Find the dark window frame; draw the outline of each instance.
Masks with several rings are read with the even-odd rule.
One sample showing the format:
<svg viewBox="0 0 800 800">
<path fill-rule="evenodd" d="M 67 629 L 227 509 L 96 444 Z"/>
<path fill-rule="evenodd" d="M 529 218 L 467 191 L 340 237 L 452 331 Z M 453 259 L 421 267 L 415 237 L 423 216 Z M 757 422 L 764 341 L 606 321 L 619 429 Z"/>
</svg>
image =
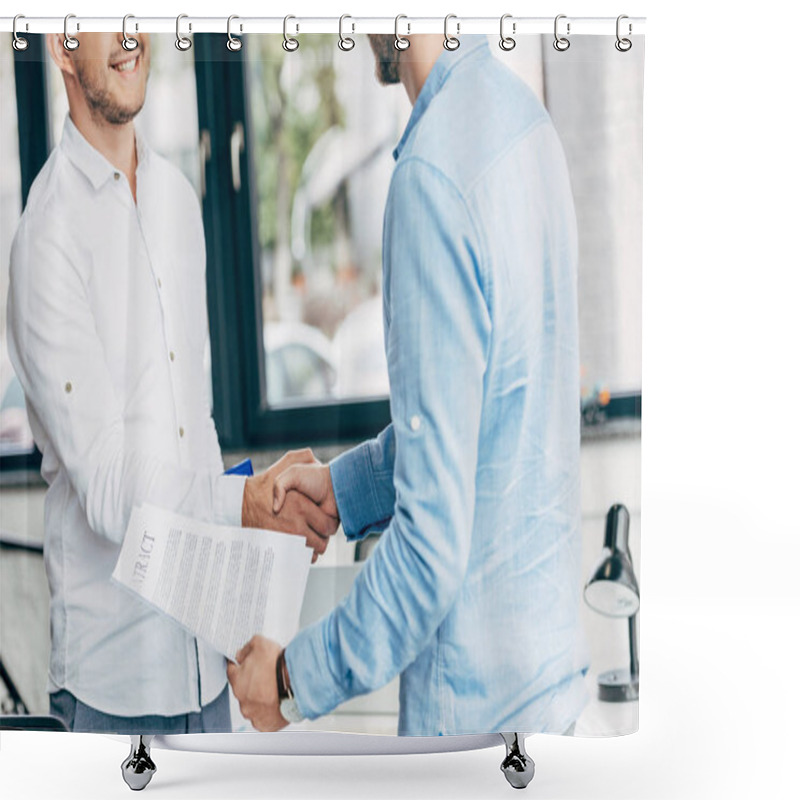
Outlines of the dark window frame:
<svg viewBox="0 0 800 800">
<path fill-rule="evenodd" d="M 50 134 L 47 101 L 46 44 L 45 35 L 27 35 L 29 47 L 22 51 L 13 50 L 16 99 L 18 140 L 22 203 L 23 210 L 32 184 L 47 159 L 50 149 Z M 34 446 L 34 450 L 26 453 L 9 454 L 0 456 L 0 470 L 5 476 L 41 470 L 41 452 Z"/>
<path fill-rule="evenodd" d="M 213 173 L 216 191 L 209 191 L 204 201 L 204 222 L 225 217 L 222 235 L 226 258 L 208 258 L 207 271 L 208 293 L 221 293 L 225 298 L 208 303 L 212 345 L 212 364 L 215 337 L 228 330 L 225 319 L 236 319 L 238 336 L 235 370 L 226 366 L 228 375 L 213 378 L 215 417 L 223 446 L 231 449 L 260 448 L 355 441 L 374 436 L 390 422 L 389 399 L 307 403 L 291 407 L 269 407 L 266 403 L 265 357 L 262 344 L 261 289 L 258 262 L 260 253 L 254 220 L 258 201 L 255 191 L 253 153 L 249 146 L 251 129 L 247 99 L 246 41 L 241 51 L 232 54 L 226 48 L 227 36 L 205 35 L 196 39 L 198 72 L 198 112 L 200 128 L 210 132 L 212 156 L 207 164 L 207 175 Z M 244 146 L 240 156 L 241 187 L 234 192 L 230 139 L 238 124 L 244 130 Z M 239 394 L 238 403 L 225 403 L 227 390 Z"/>
</svg>

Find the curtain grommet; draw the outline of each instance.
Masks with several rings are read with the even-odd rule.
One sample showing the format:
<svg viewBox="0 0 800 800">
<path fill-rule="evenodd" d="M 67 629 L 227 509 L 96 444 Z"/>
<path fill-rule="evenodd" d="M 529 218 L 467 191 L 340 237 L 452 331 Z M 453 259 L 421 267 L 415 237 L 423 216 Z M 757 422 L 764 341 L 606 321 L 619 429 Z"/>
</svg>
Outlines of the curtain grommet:
<svg viewBox="0 0 800 800">
<path fill-rule="evenodd" d="M 569 49 L 571 43 L 567 37 L 570 35 L 571 29 L 569 20 L 566 25 L 566 35 L 559 35 L 559 21 L 563 19 L 567 19 L 567 15 L 560 14 L 555 17 L 554 24 L 554 35 L 553 48 L 559 52 L 564 52 Z"/>
<path fill-rule="evenodd" d="M 353 38 L 344 36 L 343 29 L 343 24 L 346 19 L 352 19 L 351 15 L 345 14 L 340 17 L 339 24 L 339 37 L 338 46 L 342 51 L 347 52 L 351 51 L 355 46 L 355 42 Z M 355 30 L 355 26 L 351 22 L 352 34 Z"/>
<path fill-rule="evenodd" d="M 18 52 L 23 52 L 27 50 L 29 45 L 28 39 L 19 35 L 17 25 L 18 27 L 18 20 L 25 19 L 24 15 L 19 14 L 14 17 L 12 25 L 12 47 Z M 28 26 L 26 22 L 26 31 Z"/>
<path fill-rule="evenodd" d="M 448 28 L 448 24 L 451 19 L 457 19 L 456 14 L 449 14 L 445 17 L 444 24 L 444 40 L 443 45 L 445 49 L 451 52 L 457 50 L 460 46 L 460 42 L 458 35 L 460 32 L 460 23 L 457 21 L 456 28 L 456 35 L 454 36 L 449 35 Z"/>
<path fill-rule="evenodd" d="M 292 15 L 288 15 L 284 18 L 283 29 L 283 34 L 284 40 L 282 44 L 283 49 L 287 52 L 293 52 L 299 49 L 300 43 L 297 39 L 288 35 L 288 24 L 289 20 L 294 20 L 297 18 Z"/>
<path fill-rule="evenodd" d="M 514 49 L 516 45 L 516 40 L 511 36 L 505 36 L 505 21 L 508 19 L 513 19 L 512 14 L 503 14 L 500 20 L 500 36 L 499 47 L 504 51 L 508 52 Z M 512 33 L 516 32 L 515 22 L 512 22 Z"/>
<path fill-rule="evenodd" d="M 242 40 L 232 34 L 232 21 L 240 18 L 236 15 L 232 15 L 228 17 L 227 26 L 227 34 L 228 40 L 225 45 L 230 52 L 239 52 L 243 46 Z M 241 32 L 241 25 L 240 30 Z"/>
<path fill-rule="evenodd" d="M 411 43 L 409 39 L 400 35 L 399 32 L 399 23 L 401 19 L 407 19 L 406 15 L 400 14 L 395 19 L 395 37 L 394 46 L 397 51 L 404 51 L 409 48 Z M 410 33 L 410 25 L 407 23 L 408 32 Z"/>
<path fill-rule="evenodd" d="M 176 19 L 176 37 L 175 46 L 179 51 L 184 52 L 190 49 L 192 45 L 192 40 L 182 34 L 180 28 L 181 20 L 188 18 L 188 14 L 179 14 Z M 189 30 L 191 33 L 191 22 L 189 25 Z"/>
<path fill-rule="evenodd" d="M 68 30 L 69 20 L 77 18 L 75 14 L 67 14 L 64 19 L 64 37 L 63 46 L 66 50 L 71 52 L 77 50 L 80 44 L 78 39 L 70 35 Z M 80 31 L 79 23 L 76 23 L 76 31 Z"/>
<path fill-rule="evenodd" d="M 630 18 L 626 15 L 619 15 L 616 21 L 616 37 L 615 48 L 620 52 L 628 52 L 632 47 L 632 42 L 629 38 L 621 36 L 621 21 Z M 630 22 L 628 24 L 628 36 L 632 35 L 632 26 Z"/>
<path fill-rule="evenodd" d="M 128 36 L 127 31 L 127 21 L 130 19 L 135 19 L 134 15 L 130 14 L 126 14 L 123 18 L 122 25 L 122 33 L 123 37 L 122 48 L 129 52 L 136 50 L 139 46 L 139 42 L 136 38 Z M 135 26 L 136 31 L 138 32 L 138 22 Z"/>
</svg>

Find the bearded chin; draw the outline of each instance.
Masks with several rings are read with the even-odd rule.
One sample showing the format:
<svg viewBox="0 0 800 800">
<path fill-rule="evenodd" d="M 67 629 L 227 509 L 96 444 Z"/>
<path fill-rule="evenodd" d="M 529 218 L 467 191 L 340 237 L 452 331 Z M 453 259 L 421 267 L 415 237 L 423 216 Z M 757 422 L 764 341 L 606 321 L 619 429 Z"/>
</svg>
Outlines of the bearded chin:
<svg viewBox="0 0 800 800">
<path fill-rule="evenodd" d="M 135 118 L 143 106 L 143 102 L 136 107 L 128 107 L 122 106 L 111 101 L 106 93 L 102 93 L 94 96 L 86 95 L 91 110 L 94 115 L 101 118 L 107 123 L 113 125 L 123 125 Z"/>
<path fill-rule="evenodd" d="M 111 125 L 124 125 L 136 117 L 143 107 L 144 99 L 136 105 L 124 106 L 117 103 L 112 100 L 107 90 L 94 84 L 87 73 L 83 69 L 77 68 L 77 75 L 78 81 L 93 117 Z"/>
<path fill-rule="evenodd" d="M 395 37 L 391 35 L 372 35 L 368 37 L 376 60 L 376 75 L 380 83 L 384 85 L 396 84 L 400 82 L 399 69 L 399 62 L 400 52 L 394 46 Z"/>
</svg>

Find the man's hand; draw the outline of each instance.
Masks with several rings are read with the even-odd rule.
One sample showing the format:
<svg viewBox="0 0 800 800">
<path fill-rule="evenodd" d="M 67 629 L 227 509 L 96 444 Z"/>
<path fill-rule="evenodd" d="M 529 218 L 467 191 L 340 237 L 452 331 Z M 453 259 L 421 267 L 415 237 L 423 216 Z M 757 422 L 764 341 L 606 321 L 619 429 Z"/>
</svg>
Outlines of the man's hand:
<svg viewBox="0 0 800 800">
<path fill-rule="evenodd" d="M 285 495 L 285 500 L 278 511 L 274 510 L 274 483 L 278 475 L 294 465 L 319 465 L 309 449 L 287 452 L 283 457 L 264 472 L 248 478 L 245 484 L 242 507 L 242 526 L 247 527 L 265 528 L 305 536 L 308 546 L 314 550 L 313 562 L 326 550 L 329 537 L 336 533 L 339 523 L 337 513 L 330 514 L 302 492 L 292 491 Z"/>
<path fill-rule="evenodd" d="M 236 655 L 237 664 L 229 661 L 227 669 L 228 678 L 233 692 L 239 702 L 241 713 L 247 719 L 260 731 L 277 731 L 289 724 L 280 713 L 276 672 L 277 661 L 282 649 L 280 645 L 257 634 Z"/>
<path fill-rule="evenodd" d="M 273 511 L 278 514 L 291 496 L 292 491 L 300 492 L 312 500 L 328 515 L 338 518 L 338 510 L 334 494 L 329 467 L 318 462 L 298 462 L 294 463 L 279 474 L 274 482 L 274 500 Z"/>
</svg>

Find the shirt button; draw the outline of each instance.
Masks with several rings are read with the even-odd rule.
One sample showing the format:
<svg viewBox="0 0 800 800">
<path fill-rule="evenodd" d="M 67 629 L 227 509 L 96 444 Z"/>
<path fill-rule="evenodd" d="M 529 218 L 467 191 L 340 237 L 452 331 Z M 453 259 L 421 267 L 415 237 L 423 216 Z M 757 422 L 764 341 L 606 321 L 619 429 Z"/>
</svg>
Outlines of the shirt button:
<svg viewBox="0 0 800 800">
<path fill-rule="evenodd" d="M 119 172 L 114 172 L 114 179 L 115 181 L 119 181 L 121 176 Z"/>
<path fill-rule="evenodd" d="M 169 354 L 170 361 L 174 361 L 175 359 L 175 353 L 172 351 L 170 351 Z"/>
<path fill-rule="evenodd" d="M 413 415 L 410 421 L 411 429 L 414 431 L 418 431 L 421 426 L 421 418 L 417 415 Z"/>
<path fill-rule="evenodd" d="M 184 436 L 184 429 L 183 427 L 179 427 L 179 435 L 182 439 Z"/>
<path fill-rule="evenodd" d="M 72 388 L 72 383 L 68 381 L 65 385 L 65 391 L 67 394 L 71 393 L 73 386 Z"/>
<path fill-rule="evenodd" d="M 157 284 L 160 289 L 162 286 L 162 282 L 160 278 L 157 279 Z"/>
</svg>

